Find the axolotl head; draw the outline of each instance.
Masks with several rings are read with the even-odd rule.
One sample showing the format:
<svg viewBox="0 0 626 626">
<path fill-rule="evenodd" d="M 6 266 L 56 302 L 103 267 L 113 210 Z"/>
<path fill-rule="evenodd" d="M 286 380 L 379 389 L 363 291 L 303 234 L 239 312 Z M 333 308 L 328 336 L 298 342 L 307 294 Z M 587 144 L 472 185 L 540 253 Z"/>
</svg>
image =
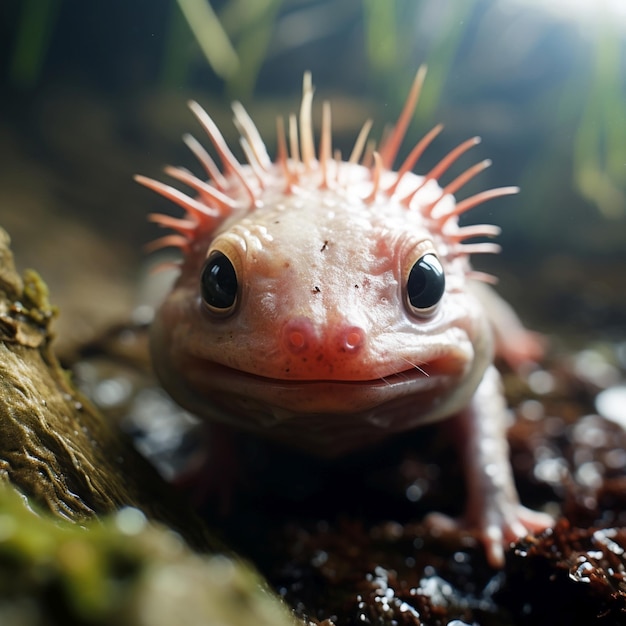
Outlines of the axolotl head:
<svg viewBox="0 0 626 626">
<path fill-rule="evenodd" d="M 380 150 L 364 149 L 370 124 L 366 123 L 347 161 L 331 150 L 330 108 L 325 102 L 319 151 L 315 151 L 311 119 L 312 86 L 306 74 L 300 117 L 290 116 L 288 138 L 279 119 L 277 159 L 271 160 L 252 121 L 238 103 L 233 106 L 247 164 L 238 163 L 211 118 L 195 102 L 190 105 L 209 136 L 224 166 L 220 170 L 200 144 L 187 136 L 186 141 L 207 172 L 207 183 L 183 169 L 167 168 L 168 173 L 194 190 L 193 197 L 154 180 L 138 177 L 140 182 L 178 203 L 187 212 L 183 219 L 154 214 L 151 219 L 178 232 L 155 243 L 180 247 L 184 253 L 179 278 L 158 311 L 152 329 L 152 354 L 158 377 L 175 400 L 199 416 L 251 430 L 322 455 L 338 454 L 459 411 L 467 404 L 492 358 L 490 331 L 483 312 L 470 287 L 472 279 L 486 277 L 470 270 L 469 253 L 495 251 L 491 243 L 466 243 L 467 239 L 498 234 L 495 226 L 458 227 L 458 216 L 481 201 L 516 191 L 512 188 L 496 188 L 455 203 L 454 193 L 490 163 L 479 162 L 442 188 L 436 181 L 457 158 L 478 141 L 474 138 L 460 145 L 423 177 L 410 172 L 420 155 L 442 128 L 436 127 L 420 141 L 396 172 L 391 168 L 414 109 L 425 75 L 420 69 L 400 118 Z"/>
</svg>

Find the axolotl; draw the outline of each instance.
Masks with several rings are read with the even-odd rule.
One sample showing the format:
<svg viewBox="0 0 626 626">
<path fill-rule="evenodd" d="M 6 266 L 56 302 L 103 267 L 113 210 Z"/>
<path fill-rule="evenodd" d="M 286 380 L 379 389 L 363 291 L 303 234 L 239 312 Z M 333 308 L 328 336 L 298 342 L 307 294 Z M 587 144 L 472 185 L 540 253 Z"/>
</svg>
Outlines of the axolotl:
<svg viewBox="0 0 626 626">
<path fill-rule="evenodd" d="M 174 246 L 183 250 L 178 279 L 156 314 L 150 335 L 154 367 L 164 387 L 179 404 L 202 418 L 256 433 L 313 454 L 340 456 L 425 424 L 445 419 L 460 445 L 467 485 L 467 505 L 463 520 L 453 520 L 441 514 L 430 515 L 430 524 L 451 528 L 463 526 L 478 531 L 492 566 L 502 566 L 506 543 L 552 524 L 550 516 L 521 506 L 513 481 L 506 438 L 507 411 L 494 363 L 494 347 L 515 363 L 537 354 L 538 341 L 486 284 L 492 277 L 471 269 L 470 254 L 498 251 L 496 243 L 474 240 L 498 235 L 495 225 L 459 226 L 458 217 L 483 201 L 517 192 L 513 186 L 487 190 L 457 202 L 454 194 L 491 163 L 481 160 L 441 187 L 437 180 L 479 139 L 472 138 L 458 146 L 423 176 L 411 172 L 420 156 L 443 128 L 437 125 L 419 141 L 396 170 L 393 165 L 417 104 L 426 69 L 420 68 L 398 120 L 378 149 L 367 140 L 372 121 L 366 121 L 346 161 L 332 145 L 330 104 L 324 102 L 319 147 L 315 146 L 312 119 L 313 91 L 310 74 L 305 74 L 300 114 L 277 122 L 277 157 L 272 160 L 254 123 L 240 103 L 232 105 L 245 162 L 238 161 L 210 116 L 195 102 L 189 103 L 222 163 L 221 168 L 191 135 L 184 138 L 205 171 L 201 179 L 185 169 L 166 167 L 166 173 L 192 190 L 191 194 L 141 175 L 136 180 L 184 208 L 184 218 L 153 213 L 152 221 L 175 232 L 156 241 L 153 247 Z"/>
</svg>

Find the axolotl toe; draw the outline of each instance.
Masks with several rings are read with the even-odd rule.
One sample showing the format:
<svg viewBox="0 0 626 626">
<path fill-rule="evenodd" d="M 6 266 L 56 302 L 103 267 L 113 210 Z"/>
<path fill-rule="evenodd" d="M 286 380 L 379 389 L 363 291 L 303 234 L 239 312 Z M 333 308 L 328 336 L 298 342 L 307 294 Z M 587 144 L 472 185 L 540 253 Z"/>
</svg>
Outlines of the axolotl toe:
<svg viewBox="0 0 626 626">
<path fill-rule="evenodd" d="M 206 181 L 181 168 L 166 168 L 167 173 L 193 190 L 191 196 L 155 180 L 137 176 L 138 181 L 184 208 L 184 218 L 152 214 L 152 221 L 176 231 L 155 242 L 155 246 L 175 246 L 183 250 L 180 275 L 156 315 L 151 334 L 153 361 L 160 381 L 177 402 L 200 417 L 250 431 L 313 454 L 341 455 L 437 420 L 449 420 L 460 443 L 468 489 L 467 512 L 462 522 L 433 514 L 430 523 L 445 526 L 463 524 L 479 532 L 493 566 L 502 565 L 504 544 L 551 524 L 551 517 L 523 508 L 514 488 L 505 431 L 507 416 L 498 374 L 493 365 L 495 336 L 515 338 L 503 351 L 513 360 L 537 355 L 537 341 L 483 283 L 491 278 L 470 268 L 469 254 L 498 251 L 495 244 L 474 239 L 494 237 L 500 230 L 493 225 L 459 226 L 457 217 L 481 202 L 518 191 L 510 187 L 488 190 L 457 202 L 453 194 L 490 164 L 486 160 L 472 166 L 442 188 L 437 179 L 478 140 L 473 138 L 460 145 L 423 176 L 411 172 L 418 159 L 443 128 L 439 125 L 421 139 L 396 171 L 393 164 L 416 105 L 426 72 L 420 69 L 395 127 L 377 150 L 366 140 L 372 123 L 365 124 L 347 161 L 332 147 L 330 106 L 324 102 L 319 149 L 315 148 L 311 117 L 313 91 L 309 74 L 305 75 L 301 112 L 277 123 L 277 157 L 272 161 L 253 122 L 238 102 L 232 106 L 247 163 L 237 161 L 214 122 L 197 103 L 189 103 L 223 164 L 220 169 L 199 142 L 188 136 L 186 142 L 206 172 Z"/>
</svg>

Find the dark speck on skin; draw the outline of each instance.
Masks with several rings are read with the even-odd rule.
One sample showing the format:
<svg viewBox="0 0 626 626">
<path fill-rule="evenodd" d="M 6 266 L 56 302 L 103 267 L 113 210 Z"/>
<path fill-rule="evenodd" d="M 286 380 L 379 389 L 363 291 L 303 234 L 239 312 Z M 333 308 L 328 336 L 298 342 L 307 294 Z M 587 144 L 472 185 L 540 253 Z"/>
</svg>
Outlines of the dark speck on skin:
<svg viewBox="0 0 626 626">
<path fill-rule="evenodd" d="M 322 248 L 321 246 L 320 252 L 322 252 L 327 249 L 328 245 L 328 240 L 325 240 L 323 243 Z"/>
<path fill-rule="evenodd" d="M 314 289 L 313 287 L 312 293 L 320 293 L 321 291 L 319 287 L 318 286 L 314 286 Z"/>
</svg>

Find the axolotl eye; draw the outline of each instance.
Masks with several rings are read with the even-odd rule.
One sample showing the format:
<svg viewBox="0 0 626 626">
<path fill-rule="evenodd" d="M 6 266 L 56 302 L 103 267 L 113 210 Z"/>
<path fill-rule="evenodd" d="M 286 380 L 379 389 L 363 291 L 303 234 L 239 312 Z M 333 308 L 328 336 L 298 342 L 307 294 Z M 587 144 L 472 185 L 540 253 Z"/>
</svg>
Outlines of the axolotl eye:
<svg viewBox="0 0 626 626">
<path fill-rule="evenodd" d="M 432 312 L 443 296 L 445 289 L 445 276 L 442 265 L 436 255 L 432 253 L 427 253 L 420 257 L 412 266 L 408 274 L 406 285 L 407 304 L 411 312 L 419 316 L 427 316 Z"/>
<path fill-rule="evenodd" d="M 220 251 L 213 251 L 208 257 L 202 271 L 201 278 L 201 296 L 208 310 L 217 315 L 227 315 L 232 312 L 237 302 L 238 290 L 238 282 L 237 273 L 233 264 L 226 254 Z"/>
</svg>

